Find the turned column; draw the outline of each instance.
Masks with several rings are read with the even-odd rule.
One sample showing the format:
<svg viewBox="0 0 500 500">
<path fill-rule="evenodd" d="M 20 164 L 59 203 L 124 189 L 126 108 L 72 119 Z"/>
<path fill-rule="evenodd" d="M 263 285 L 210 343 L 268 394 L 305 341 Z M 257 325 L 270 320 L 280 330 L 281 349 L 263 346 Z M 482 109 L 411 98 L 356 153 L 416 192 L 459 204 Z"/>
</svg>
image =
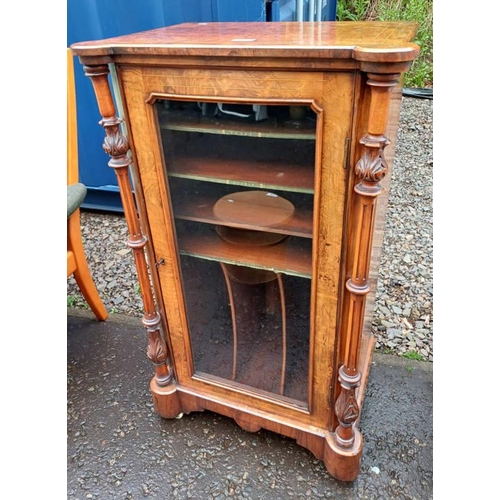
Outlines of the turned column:
<svg viewBox="0 0 500 500">
<path fill-rule="evenodd" d="M 133 251 L 144 308 L 142 322 L 148 333 L 149 340 L 147 354 L 155 366 L 155 380 L 159 387 L 167 387 L 172 381 L 172 374 L 169 362 L 167 347 L 160 330 L 161 324 L 161 318 L 156 308 L 152 292 L 145 252 L 147 241 L 146 237 L 142 234 L 130 181 L 129 170 L 132 161 L 128 154 L 129 146 L 127 139 L 121 132 L 120 125 L 123 120 L 117 117 L 108 80 L 109 67 L 105 64 L 92 66 L 84 65 L 85 75 L 91 79 L 102 119 L 99 123 L 105 129 L 105 136 L 103 148 L 111 158 L 108 164 L 116 173 L 122 203 L 129 233 L 129 238 L 127 244 Z"/>
<path fill-rule="evenodd" d="M 355 443 L 360 441 L 359 431 L 354 427 L 360 413 L 357 396 L 357 389 L 360 384 L 362 374 L 359 369 L 360 348 L 363 326 L 366 297 L 370 290 L 369 273 L 377 198 L 382 191 L 380 182 L 386 174 L 388 168 L 384 155 L 384 148 L 390 143 L 385 134 L 388 118 L 391 89 L 397 84 L 400 74 L 384 74 L 368 73 L 367 83 L 370 93 L 367 132 L 361 139 L 361 156 L 355 166 L 355 174 L 359 182 L 354 186 L 353 205 L 354 211 L 351 243 L 352 247 L 352 265 L 350 277 L 345 284 L 347 305 L 345 324 L 345 332 L 346 336 L 341 355 L 341 364 L 338 374 L 341 390 L 335 404 L 335 411 L 338 421 L 338 425 L 334 433 L 334 442 L 340 449 L 351 450 L 356 447 Z"/>
</svg>

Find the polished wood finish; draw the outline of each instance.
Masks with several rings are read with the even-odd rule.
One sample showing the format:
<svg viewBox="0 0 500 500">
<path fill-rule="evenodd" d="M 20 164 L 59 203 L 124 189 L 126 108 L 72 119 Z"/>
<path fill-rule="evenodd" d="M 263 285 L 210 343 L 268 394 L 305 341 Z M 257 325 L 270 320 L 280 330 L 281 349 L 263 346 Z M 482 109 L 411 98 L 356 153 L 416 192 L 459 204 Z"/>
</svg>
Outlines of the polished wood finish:
<svg viewBox="0 0 500 500">
<path fill-rule="evenodd" d="M 384 179 L 390 166 L 385 154 L 397 125 L 394 102 L 399 103 L 401 76 L 418 54 L 418 46 L 412 42 L 417 25 L 403 22 L 324 22 L 314 23 L 190 23 L 112 39 L 74 44 L 71 49 L 79 56 L 93 82 L 106 133 L 105 146 L 118 177 L 144 300 L 145 322 L 150 338 L 148 352 L 157 369 L 150 386 L 156 411 L 164 418 L 206 409 L 232 417 L 243 428 L 251 432 L 263 428 L 289 436 L 322 460 L 330 473 L 339 480 L 354 481 L 359 471 L 363 441 L 358 425 L 374 341 L 367 329 L 367 297 L 370 293 L 373 242 L 380 246 L 380 222 L 376 216 L 377 199 L 384 196 Z M 252 388 L 236 380 L 237 352 L 233 351 L 232 376 L 227 379 L 195 370 L 183 295 L 179 254 L 217 261 L 224 267 L 237 264 L 311 281 L 308 385 L 306 397 L 299 400 L 286 395 L 286 356 L 284 351 L 278 392 L 274 393 Z M 287 239 L 259 250 L 223 241 L 213 229 L 220 225 L 248 230 L 265 230 L 265 224 L 221 221 L 203 205 L 210 196 L 199 198 L 197 204 L 184 200 L 174 212 L 171 201 L 178 194 L 169 188 L 172 178 L 188 190 L 189 182 L 205 182 L 315 196 L 312 212 L 297 205 L 293 216 L 277 226 Z M 171 101 L 308 107 L 315 113 L 315 128 L 299 127 L 295 132 L 261 123 L 233 124 L 205 118 L 188 118 L 159 109 L 157 103 Z M 259 150 L 258 142 L 247 151 L 202 155 L 203 147 L 186 148 L 174 158 L 169 155 L 168 133 L 202 133 L 225 145 L 225 136 L 270 139 L 274 136 L 288 143 L 314 141 L 313 159 L 289 157 L 280 163 L 255 161 L 252 150 Z M 112 63 L 117 72 L 117 101 L 123 104 L 128 141 L 120 130 L 107 80 L 107 65 Z M 133 168 L 138 218 L 128 176 L 129 167 Z M 280 280 L 281 312 L 284 318 L 285 290 Z M 282 343 L 288 342 L 288 323 L 282 322 Z M 189 224 L 202 225 L 204 232 L 190 230 Z M 233 321 L 234 346 L 239 334 Z M 229 294 L 232 280 L 226 275 Z M 206 202 L 212 207 L 217 197 Z M 284 152 L 290 148 L 280 142 Z"/>
<path fill-rule="evenodd" d="M 72 49 L 79 56 L 114 57 L 119 55 L 220 57 L 285 58 L 301 59 L 303 65 L 310 66 L 309 58 L 313 61 L 324 59 L 342 59 L 367 62 L 383 63 L 395 63 L 414 60 L 419 52 L 418 45 L 410 42 L 416 32 L 416 23 L 398 22 L 389 23 L 383 22 L 305 22 L 301 23 L 285 22 L 277 23 L 189 23 L 103 40 L 72 44 Z"/>
</svg>

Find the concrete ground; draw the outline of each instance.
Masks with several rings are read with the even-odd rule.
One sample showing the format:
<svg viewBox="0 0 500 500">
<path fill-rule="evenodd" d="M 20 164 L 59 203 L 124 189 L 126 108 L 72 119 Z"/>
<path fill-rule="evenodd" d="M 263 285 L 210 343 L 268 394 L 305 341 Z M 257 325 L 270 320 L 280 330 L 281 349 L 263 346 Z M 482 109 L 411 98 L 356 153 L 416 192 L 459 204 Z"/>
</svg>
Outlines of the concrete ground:
<svg viewBox="0 0 500 500">
<path fill-rule="evenodd" d="M 335 480 L 312 454 L 292 440 L 264 430 L 254 433 L 245 432 L 231 419 L 208 412 L 194 413 L 172 420 L 161 419 L 154 411 L 148 385 L 154 369 L 146 355 L 147 335 L 139 319 L 113 313 L 106 322 L 97 322 L 89 311 L 68 308 L 67 325 L 67 496 L 68 500 L 101 499 L 215 499 L 238 498 L 278 500 L 291 498 L 308 499 L 365 499 L 430 500 L 433 496 L 433 363 L 413 361 L 393 355 L 374 354 L 360 425 L 364 438 L 364 447 L 360 474 L 354 483 L 343 483 Z"/>
</svg>

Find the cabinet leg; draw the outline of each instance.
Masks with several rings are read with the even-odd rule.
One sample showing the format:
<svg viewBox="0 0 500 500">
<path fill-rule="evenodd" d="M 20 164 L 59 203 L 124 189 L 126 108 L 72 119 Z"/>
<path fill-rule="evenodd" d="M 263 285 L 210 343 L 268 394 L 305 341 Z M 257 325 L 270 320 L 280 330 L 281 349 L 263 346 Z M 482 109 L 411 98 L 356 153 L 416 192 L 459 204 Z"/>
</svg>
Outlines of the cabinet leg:
<svg viewBox="0 0 500 500">
<path fill-rule="evenodd" d="M 152 394 L 155 411 L 163 418 L 174 418 L 180 416 L 182 413 L 182 407 L 179 398 L 176 385 L 173 383 L 167 386 L 159 386 L 154 376 L 150 383 L 150 389 Z"/>
<path fill-rule="evenodd" d="M 351 447 L 346 449 L 338 445 L 337 441 L 332 433 L 327 434 L 325 441 L 324 454 L 323 459 L 325 467 L 333 477 L 341 481 L 354 481 L 359 474 L 363 443 L 363 437 L 356 427 L 353 431 L 353 442 Z"/>
</svg>

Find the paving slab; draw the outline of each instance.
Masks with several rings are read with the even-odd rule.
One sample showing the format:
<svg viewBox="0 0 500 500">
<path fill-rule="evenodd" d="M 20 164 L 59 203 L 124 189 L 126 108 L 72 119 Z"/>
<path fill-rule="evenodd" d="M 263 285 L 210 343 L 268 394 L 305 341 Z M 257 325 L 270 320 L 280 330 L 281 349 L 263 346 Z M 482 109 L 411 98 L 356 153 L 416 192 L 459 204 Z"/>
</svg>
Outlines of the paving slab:
<svg viewBox="0 0 500 500">
<path fill-rule="evenodd" d="M 102 499 L 263 499 L 276 500 L 292 498 L 305 499 L 429 500 L 433 498 L 433 366 L 431 362 L 419 362 L 394 355 L 375 352 L 360 422 L 364 443 L 360 474 L 353 483 L 343 483 L 331 477 L 321 462 L 293 440 L 265 430 L 250 433 L 238 427 L 234 420 L 207 411 L 186 415 L 178 419 L 164 419 L 155 414 L 149 389 L 153 368 L 146 354 L 147 336 L 140 319 L 131 316 L 111 314 L 106 322 L 97 322 L 91 313 L 80 309 L 67 308 L 67 500 Z"/>
</svg>

